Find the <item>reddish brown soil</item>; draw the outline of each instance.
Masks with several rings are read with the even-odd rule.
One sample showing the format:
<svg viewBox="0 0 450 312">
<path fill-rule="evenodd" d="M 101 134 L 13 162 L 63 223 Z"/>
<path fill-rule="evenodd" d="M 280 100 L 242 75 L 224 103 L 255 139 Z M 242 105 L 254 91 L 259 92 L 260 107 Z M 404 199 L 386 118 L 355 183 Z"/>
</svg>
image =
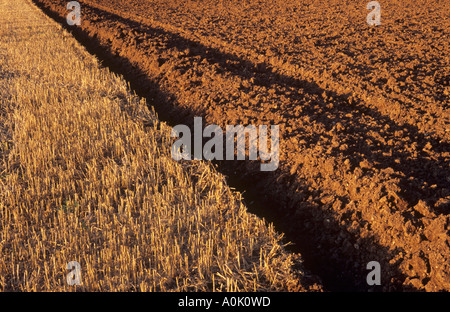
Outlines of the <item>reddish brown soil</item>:
<svg viewBox="0 0 450 312">
<path fill-rule="evenodd" d="M 287 0 L 259 1 L 255 0 L 203 1 L 123 0 L 82 0 L 82 25 L 74 29 L 74 34 L 116 70 L 126 76 L 138 92 L 155 101 L 160 117 L 175 123 L 191 124 L 194 116 L 203 116 L 208 123 L 221 125 L 254 124 L 280 125 L 280 169 L 270 173 L 260 172 L 258 162 L 225 162 L 218 165 L 246 193 L 250 205 L 276 224 L 295 245 L 313 272 L 321 277 L 329 290 L 450 290 L 450 115 L 449 111 L 450 79 L 450 3 L 443 1 L 391 1 L 382 5 L 382 25 L 375 27 L 366 25 L 367 1 L 301 1 Z M 64 0 L 34 0 L 56 19 L 63 22 L 67 13 Z M 366 263 L 377 260 L 381 265 L 382 286 L 375 288 L 366 285 Z"/>
</svg>

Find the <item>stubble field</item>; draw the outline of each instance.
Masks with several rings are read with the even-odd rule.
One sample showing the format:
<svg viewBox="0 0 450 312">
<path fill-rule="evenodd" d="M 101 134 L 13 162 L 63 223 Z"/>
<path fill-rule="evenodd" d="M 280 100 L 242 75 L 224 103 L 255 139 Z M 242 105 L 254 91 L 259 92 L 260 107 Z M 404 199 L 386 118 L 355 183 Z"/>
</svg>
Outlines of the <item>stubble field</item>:
<svg viewBox="0 0 450 312">
<path fill-rule="evenodd" d="M 286 252 L 280 234 L 274 231 L 273 227 L 247 211 L 240 194 L 230 189 L 223 177 L 207 162 L 179 163 L 171 158 L 170 148 L 172 141 L 170 127 L 159 121 L 143 99 L 132 93 L 125 80 L 105 68 L 66 31 L 27 0 L 0 0 L 0 255 L 0 291 L 293 291 L 322 289 L 304 270 L 301 257 Z M 73 268 L 66 266 L 74 261 L 80 264 L 80 279 L 72 279 Z"/>
</svg>

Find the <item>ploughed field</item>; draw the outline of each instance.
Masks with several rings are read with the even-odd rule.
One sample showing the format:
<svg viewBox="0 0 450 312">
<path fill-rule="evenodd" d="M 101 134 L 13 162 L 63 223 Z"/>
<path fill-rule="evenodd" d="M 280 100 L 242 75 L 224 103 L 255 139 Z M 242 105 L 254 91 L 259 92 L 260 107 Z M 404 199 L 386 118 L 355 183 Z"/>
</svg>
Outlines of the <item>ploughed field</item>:
<svg viewBox="0 0 450 312">
<path fill-rule="evenodd" d="M 201 116 L 211 125 L 280 125 L 280 166 L 275 172 L 260 172 L 258 161 L 223 161 L 220 166 L 254 203 L 255 210 L 274 222 L 302 255 L 308 268 L 323 279 L 325 290 L 366 289 L 367 262 L 374 261 L 381 263 L 381 290 L 450 290 L 450 113 L 450 3 L 446 1 L 381 1 L 381 26 L 369 26 L 366 21 L 368 1 L 297 1 L 291 0 L 245 1 L 81 0 L 81 26 L 73 27 L 75 34 L 108 64 L 124 75 L 140 93 L 156 101 L 158 114 L 173 123 L 192 124 L 194 116 Z M 64 0 L 34 0 L 48 13 L 63 23 L 68 12 Z"/>
</svg>

